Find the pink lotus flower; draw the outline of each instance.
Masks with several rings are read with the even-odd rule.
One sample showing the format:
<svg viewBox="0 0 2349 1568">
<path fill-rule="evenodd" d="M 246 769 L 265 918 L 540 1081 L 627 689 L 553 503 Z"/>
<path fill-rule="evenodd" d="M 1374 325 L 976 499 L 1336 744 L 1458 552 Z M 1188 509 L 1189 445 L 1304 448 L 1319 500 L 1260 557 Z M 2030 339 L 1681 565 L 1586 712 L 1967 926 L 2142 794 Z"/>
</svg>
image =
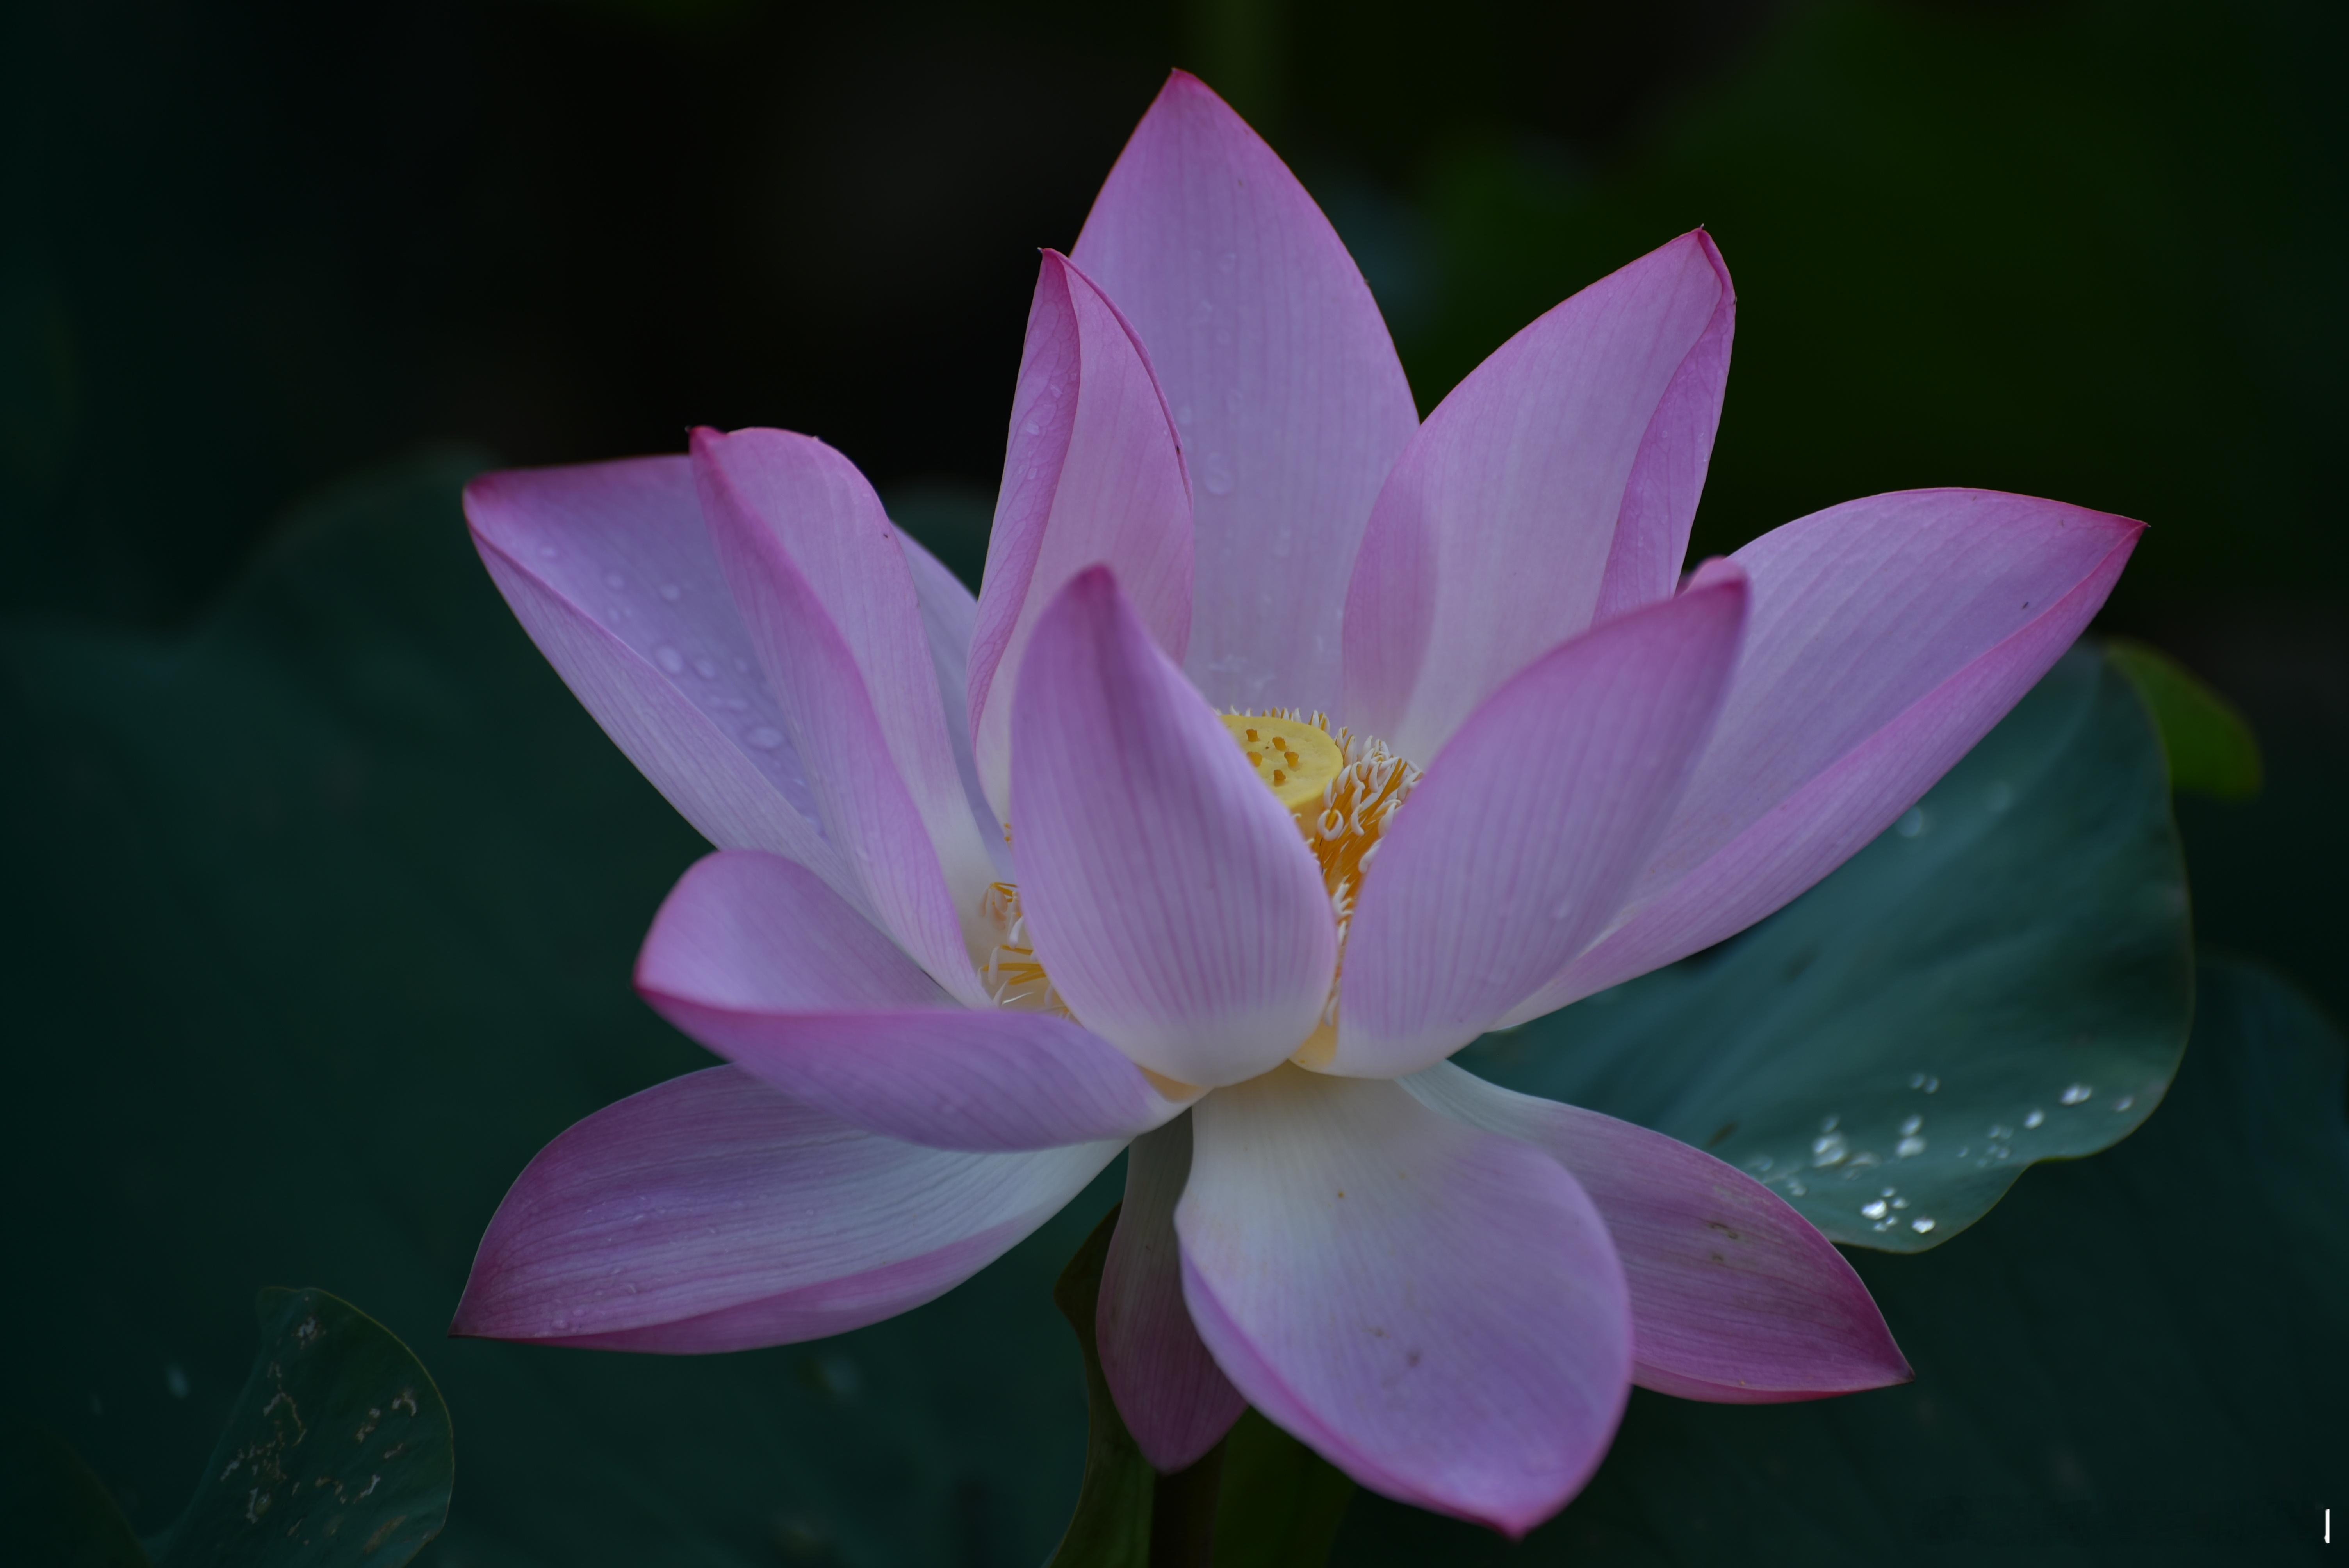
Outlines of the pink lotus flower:
<svg viewBox="0 0 2349 1568">
<path fill-rule="evenodd" d="M 1702 1400 L 1785 1401 L 1888 1385 L 1909 1368 L 1843 1257 L 1779 1198 L 1713 1158 L 1635 1125 L 1490 1087 L 1444 1060 L 1463 1044 L 1719 942 L 1786 903 L 1890 823 L 2044 674 L 2105 600 L 2140 525 L 2049 501 L 1958 489 L 1879 496 L 1807 516 L 1678 581 L 1723 397 L 1734 311 L 1727 272 L 1707 235 L 1689 233 L 1568 299 L 1503 346 L 1422 424 L 1370 293 L 1322 215 L 1277 157 L 1202 84 L 1176 75 L 1112 170 L 1071 258 L 1044 256 L 980 598 L 889 525 L 858 471 L 814 438 L 769 430 L 696 434 L 690 455 L 484 477 L 466 495 L 481 554 L 523 624 L 616 742 L 713 843 L 659 910 L 636 977 L 655 1008 L 731 1063 L 647 1090 L 573 1127 L 531 1163 L 491 1223 L 456 1320 L 457 1333 L 657 1352 L 725 1351 L 846 1331 L 930 1300 L 1005 1252 L 1129 1148 L 1127 1196 L 1101 1295 L 1101 1352 L 1123 1415 L 1161 1469 L 1192 1462 L 1250 1402 L 1369 1488 L 1518 1534 L 1564 1505 L 1603 1456 L 1632 1383 Z"/>
</svg>

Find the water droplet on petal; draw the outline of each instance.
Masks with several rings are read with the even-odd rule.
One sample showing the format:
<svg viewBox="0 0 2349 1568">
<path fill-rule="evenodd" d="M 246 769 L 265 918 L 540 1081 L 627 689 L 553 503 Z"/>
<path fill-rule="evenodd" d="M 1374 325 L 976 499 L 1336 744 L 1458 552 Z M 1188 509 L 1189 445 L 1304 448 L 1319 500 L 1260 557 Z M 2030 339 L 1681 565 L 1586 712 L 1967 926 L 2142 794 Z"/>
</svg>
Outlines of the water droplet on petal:
<svg viewBox="0 0 2349 1568">
<path fill-rule="evenodd" d="M 606 586 L 614 590 L 624 590 L 626 584 L 625 576 L 617 571 L 605 573 L 604 580 Z"/>
<path fill-rule="evenodd" d="M 2045 1117 L 2042 1109 L 2034 1108 L 2023 1118 L 2023 1126 L 2027 1130 L 2036 1129 L 2044 1124 Z"/>
<path fill-rule="evenodd" d="M 1235 487 L 1235 480 L 1228 460 L 1221 452 L 1209 452 L 1202 459 L 1200 472 L 1201 484 L 1210 494 L 1220 496 L 1229 494 Z"/>
<path fill-rule="evenodd" d="M 679 651 L 673 646 L 663 645 L 655 649 L 655 658 L 664 671 L 671 675 L 681 674 L 686 666 L 686 660 Z"/>
<path fill-rule="evenodd" d="M 1888 1203 L 1881 1198 L 1863 1206 L 1859 1212 L 1869 1220 L 1879 1220 L 1885 1217 L 1889 1209 Z"/>
<path fill-rule="evenodd" d="M 663 583 L 658 591 L 661 598 L 668 603 L 677 603 L 681 597 L 682 590 L 680 585 L 675 583 Z"/>
<path fill-rule="evenodd" d="M 1920 1234 L 1929 1233 L 1935 1228 L 1936 1222 L 1932 1218 L 1920 1216 L 1913 1219 L 1909 1222 L 1913 1231 Z"/>
<path fill-rule="evenodd" d="M 1896 1147 L 1896 1154 L 1902 1159 L 1912 1158 L 1924 1152 L 1927 1147 L 1927 1140 L 1917 1136 L 1910 1136 L 1903 1139 Z"/>
<path fill-rule="evenodd" d="M 774 749 L 781 745 L 784 738 L 779 730 L 768 726 L 759 726 L 749 731 L 744 738 L 750 746 L 761 749 Z"/>
<path fill-rule="evenodd" d="M 2083 1103 L 2091 1098 L 2094 1091 L 2090 1086 L 2075 1082 L 2062 1091 L 2058 1098 L 2061 1104 L 2068 1106 Z"/>
</svg>

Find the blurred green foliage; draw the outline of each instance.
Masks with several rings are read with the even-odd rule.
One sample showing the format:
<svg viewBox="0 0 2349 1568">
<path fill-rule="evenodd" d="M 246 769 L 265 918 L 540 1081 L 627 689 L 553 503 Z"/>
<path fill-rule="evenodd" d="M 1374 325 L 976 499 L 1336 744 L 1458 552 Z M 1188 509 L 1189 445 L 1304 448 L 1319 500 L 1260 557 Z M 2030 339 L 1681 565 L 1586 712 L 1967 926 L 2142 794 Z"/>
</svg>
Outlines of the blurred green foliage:
<svg viewBox="0 0 2349 1568">
<path fill-rule="evenodd" d="M 2261 785 L 2262 766 L 2257 741 L 2242 715 L 2202 681 L 2161 652 L 2134 639 L 2119 639 L 2109 645 L 2109 656 L 2129 675 L 2158 727 L 2172 787 L 2228 800 L 2256 796 Z"/>
<path fill-rule="evenodd" d="M 2129 680 L 2096 649 L 2074 650 L 1913 809 L 1802 899 L 1713 950 L 1470 1047 L 1457 1060 L 1509 1088 L 1595 1109 L 1661 1130 L 1756 1175 L 1835 1242 L 1900 1253 L 1939 1248 L 1992 1209 L 2033 1161 L 2084 1158 L 2128 1136 L 2155 1113 L 2185 1049 L 2194 987 L 2186 882 L 2158 736 Z"/>
</svg>

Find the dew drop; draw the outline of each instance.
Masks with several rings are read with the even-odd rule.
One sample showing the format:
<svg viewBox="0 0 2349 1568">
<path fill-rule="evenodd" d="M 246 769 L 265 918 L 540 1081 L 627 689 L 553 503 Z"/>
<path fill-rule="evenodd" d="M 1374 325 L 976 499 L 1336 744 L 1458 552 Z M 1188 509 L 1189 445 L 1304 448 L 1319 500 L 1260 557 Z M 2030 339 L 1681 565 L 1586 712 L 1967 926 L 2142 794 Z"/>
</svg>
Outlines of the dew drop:
<svg viewBox="0 0 2349 1568">
<path fill-rule="evenodd" d="M 1929 1233 L 1935 1228 L 1936 1222 L 1932 1218 L 1920 1216 L 1909 1222 L 1912 1230 L 1920 1234 Z"/>
<path fill-rule="evenodd" d="M 1860 1211 L 1862 1215 L 1871 1220 L 1879 1220 L 1885 1217 L 1889 1210 L 1889 1205 L 1883 1199 L 1878 1199 L 1863 1206 Z"/>
<path fill-rule="evenodd" d="M 1923 1118 L 1913 1113 L 1900 1123 L 1899 1130 L 1903 1137 L 1913 1136 L 1921 1130 Z"/>
<path fill-rule="evenodd" d="M 1916 839 L 1926 830 L 1926 819 L 1921 808 L 1912 807 L 1899 819 L 1895 825 L 1895 831 L 1904 839 Z"/>
<path fill-rule="evenodd" d="M 745 738 L 748 744 L 754 748 L 764 750 L 774 749 L 781 745 L 783 738 L 781 732 L 770 726 L 759 726 L 749 731 Z"/>
<path fill-rule="evenodd" d="M 1905 1137 L 1896 1147 L 1896 1154 L 1902 1159 L 1912 1158 L 1924 1152 L 1927 1147 L 1927 1140 L 1921 1137 L 1912 1136 Z"/>
<path fill-rule="evenodd" d="M 2117 1112 L 2124 1112 L 2133 1108 L 2135 1101 L 2135 1098 L 2132 1094 L 2119 1098 L 2115 1103 L 2114 1109 Z"/>
<path fill-rule="evenodd" d="M 2060 1103 L 2066 1106 L 2076 1105 L 2086 1101 L 2093 1096 L 2093 1088 L 2089 1086 L 2075 1082 L 2062 1091 L 2058 1098 Z"/>
<path fill-rule="evenodd" d="M 1210 494 L 1220 496 L 1229 494 L 1235 487 L 1235 480 L 1228 461 L 1221 452 L 1209 452 L 1204 458 L 1201 464 L 1201 484 Z"/>
<path fill-rule="evenodd" d="M 616 571 L 605 573 L 604 580 L 606 586 L 614 590 L 621 590 L 626 588 L 626 579 L 623 574 Z"/>
<path fill-rule="evenodd" d="M 671 675 L 681 674 L 686 667 L 686 660 L 679 651 L 673 646 L 663 645 L 655 649 L 655 656 L 663 670 Z"/>
<path fill-rule="evenodd" d="M 661 585 L 658 591 L 661 598 L 666 602 L 676 603 L 681 598 L 682 590 L 680 585 L 675 583 L 668 583 Z"/>
<path fill-rule="evenodd" d="M 1988 810 L 1993 814 L 2002 813 L 2010 808 L 2014 799 L 2013 788 L 2002 780 L 1992 784 L 1985 793 L 1984 802 Z"/>
<path fill-rule="evenodd" d="M 2023 1118 L 2023 1127 L 2027 1130 L 2036 1129 L 2044 1123 L 2045 1116 L 2044 1110 L 2034 1108 Z"/>
<path fill-rule="evenodd" d="M 707 657 L 694 660 L 693 666 L 697 675 L 705 680 L 715 680 L 719 673 L 717 664 Z"/>
</svg>

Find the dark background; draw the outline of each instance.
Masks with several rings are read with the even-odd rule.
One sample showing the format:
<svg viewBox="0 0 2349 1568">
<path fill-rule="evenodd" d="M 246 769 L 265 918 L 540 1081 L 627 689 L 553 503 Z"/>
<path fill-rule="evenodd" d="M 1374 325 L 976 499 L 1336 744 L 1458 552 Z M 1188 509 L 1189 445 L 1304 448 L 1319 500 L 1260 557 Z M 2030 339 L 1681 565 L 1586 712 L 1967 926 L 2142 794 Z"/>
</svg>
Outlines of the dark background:
<svg viewBox="0 0 2349 1568">
<path fill-rule="evenodd" d="M 363 472 L 453 474 L 482 460 L 547 464 L 680 448 L 690 425 L 775 424 L 817 432 L 862 463 L 906 524 L 975 579 L 1039 245 L 1071 245 L 1095 188 L 1171 64 L 1195 69 L 1264 130 L 1332 215 L 1384 306 L 1423 410 L 1517 326 L 1578 287 L 1699 222 L 1722 244 L 1741 294 L 1736 360 L 1696 543 L 1717 552 L 1820 505 L 1884 489 L 1963 483 L 2052 495 L 2152 524 L 2103 624 L 2167 648 L 2247 712 L 2269 762 L 2257 800 L 2180 800 L 2201 938 L 2277 967 L 2341 1016 L 2349 1007 L 2339 891 L 2349 878 L 2349 595 L 2340 475 L 2349 358 L 2348 10 L 2324 0 L 2104 0 L 2104 4 L 1356 2 L 770 5 L 741 0 L 286 5 L 18 0 L 0 15 L 0 616 L 11 629 L 173 655 L 322 493 Z M 92 792 L 67 749 L 13 752 L 47 783 L 12 796 L 16 863 L 59 867 L 109 844 L 179 855 L 205 910 L 295 945 L 311 935 L 284 879 L 204 828 Z M 549 974 L 579 987 L 568 1027 L 625 1007 L 625 945 L 693 845 L 681 829 L 637 841 L 626 877 L 583 859 L 578 896 L 611 905 L 610 931 L 571 942 L 562 884 L 530 909 L 494 883 L 505 841 L 453 835 L 464 761 L 417 743 L 390 811 L 440 800 L 431 832 L 511 927 L 545 925 Z M 128 920 L 123 971 L 177 998 L 215 981 L 140 892 L 128 917 L 93 892 L 83 908 L 16 910 L 12 994 L 36 996 L 61 952 L 85 963 Z M 152 1000 L 13 1041 L 16 1057 L 118 1057 L 132 1027 L 233 1057 L 235 1038 L 171 1038 L 169 1008 Z M 326 916 L 337 953 L 394 952 L 431 905 L 368 897 Z M 271 657 L 367 663 L 410 631 L 398 621 L 298 627 Z M 594 738 L 535 673 L 497 700 L 544 719 L 546 757 L 590 758 Z M 240 1295 L 264 1283 L 223 1267 L 207 1365 L 241 1366 Z M 15 1115 L 98 1146 L 107 1111 L 26 1092 Z M 355 1025 L 301 1037 L 330 1078 L 394 1047 Z M 602 776 L 544 826 L 590 830 L 638 785 Z M 584 1107 L 637 1086 L 647 1057 L 612 1049 L 572 1096 Z M 559 1120 L 462 1156 L 499 1184 Z M 307 1019 L 371 1004 L 327 965 L 298 1004 Z M 483 1216 L 454 1204 L 419 1247 L 460 1260 Z M 148 1529 L 168 1517 L 174 1469 L 139 1470 Z M 173 742 L 182 760 L 231 752 L 228 720 Z M 463 982 L 382 975 L 388 995 L 455 997 Z M 25 712 L 65 701 L 15 663 Z M 77 1389 L 88 1368 L 41 1366 L 33 1387 Z M 199 1449 L 217 1406 L 188 1411 L 178 1440 Z M 258 761 L 223 799 L 275 788 Z M 159 1154 L 137 1180 L 169 1188 L 177 1168 Z"/>
</svg>

